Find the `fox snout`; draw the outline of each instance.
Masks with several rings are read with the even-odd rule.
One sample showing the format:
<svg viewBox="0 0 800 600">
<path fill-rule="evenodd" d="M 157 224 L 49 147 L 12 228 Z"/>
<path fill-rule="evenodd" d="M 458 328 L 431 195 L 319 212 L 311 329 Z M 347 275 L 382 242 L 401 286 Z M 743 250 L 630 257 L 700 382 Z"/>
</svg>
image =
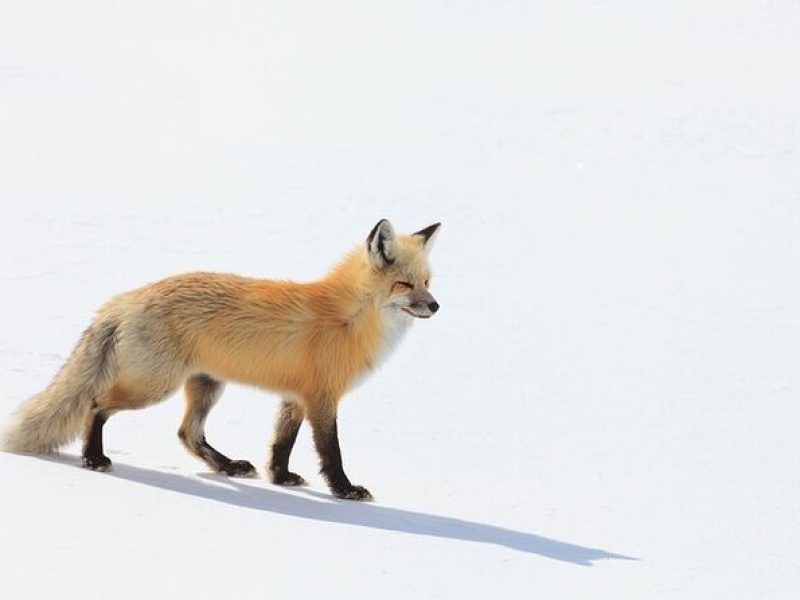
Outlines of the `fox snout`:
<svg viewBox="0 0 800 600">
<path fill-rule="evenodd" d="M 434 297 L 426 291 L 423 296 L 414 300 L 407 306 L 403 309 L 408 313 L 417 318 L 430 318 L 433 314 L 437 312 L 440 306 Z"/>
</svg>

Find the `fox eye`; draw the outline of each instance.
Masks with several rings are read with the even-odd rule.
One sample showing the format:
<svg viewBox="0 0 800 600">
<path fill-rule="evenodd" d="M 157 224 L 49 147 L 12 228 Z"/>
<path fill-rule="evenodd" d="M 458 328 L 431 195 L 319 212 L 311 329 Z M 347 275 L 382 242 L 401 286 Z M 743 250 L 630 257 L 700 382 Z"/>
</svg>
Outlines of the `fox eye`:
<svg viewBox="0 0 800 600">
<path fill-rule="evenodd" d="M 413 289 L 413 285 L 411 283 L 404 281 L 398 281 L 394 283 L 394 288 L 411 289 Z"/>
<path fill-rule="evenodd" d="M 424 287 L 426 288 L 430 287 L 429 286 L 430 279 L 426 279 L 424 282 Z"/>
</svg>

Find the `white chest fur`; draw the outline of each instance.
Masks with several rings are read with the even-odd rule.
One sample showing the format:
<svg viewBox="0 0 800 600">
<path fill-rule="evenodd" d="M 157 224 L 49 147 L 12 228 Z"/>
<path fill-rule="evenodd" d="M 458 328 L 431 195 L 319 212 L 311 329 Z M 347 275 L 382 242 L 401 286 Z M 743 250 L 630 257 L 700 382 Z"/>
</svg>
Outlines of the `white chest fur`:
<svg viewBox="0 0 800 600">
<path fill-rule="evenodd" d="M 362 372 L 351 385 L 351 389 L 356 387 L 361 384 L 366 376 L 372 371 L 384 363 L 387 359 L 397 347 L 410 327 L 413 321 L 413 317 L 398 309 L 391 307 L 382 309 L 381 314 L 383 321 L 383 334 L 376 354 L 369 367 Z"/>
<path fill-rule="evenodd" d="M 378 367 L 387 359 L 396 348 L 405 335 L 413 321 L 413 317 L 403 311 L 390 307 L 384 309 L 382 312 L 384 326 L 382 339 L 373 367 Z"/>
</svg>

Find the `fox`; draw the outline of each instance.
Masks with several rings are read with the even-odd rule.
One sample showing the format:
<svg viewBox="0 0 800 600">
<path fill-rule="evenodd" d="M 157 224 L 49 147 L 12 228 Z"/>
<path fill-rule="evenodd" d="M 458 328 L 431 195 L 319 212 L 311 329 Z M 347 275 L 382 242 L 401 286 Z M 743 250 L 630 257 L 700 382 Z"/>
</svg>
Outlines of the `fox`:
<svg viewBox="0 0 800 600">
<path fill-rule="evenodd" d="M 286 486 L 306 485 L 305 479 L 289 469 L 290 455 L 303 420 L 310 424 L 322 476 L 335 498 L 368 502 L 374 498 L 366 487 L 352 484 L 344 470 L 337 428 L 337 409 L 344 394 L 386 360 L 416 319 L 429 319 L 440 307 L 429 289 L 431 273 L 427 259 L 442 223 L 436 223 L 409 235 L 398 235 L 389 220 L 381 219 L 365 239 L 322 278 L 308 283 L 251 278 L 225 273 L 196 272 L 172 276 L 113 297 L 101 307 L 48 387 L 22 404 L 5 429 L 1 444 L 5 451 L 27 454 L 47 454 L 82 436 L 82 466 L 93 471 L 109 471 L 113 465 L 103 449 L 103 427 L 109 418 L 119 411 L 145 408 L 169 398 L 182 384 L 186 407 L 177 434 L 184 447 L 213 471 L 232 477 L 255 477 L 258 471 L 248 460 L 230 459 L 206 440 L 205 421 L 228 381 L 275 393 L 280 397 L 267 471 L 271 483 Z"/>
</svg>

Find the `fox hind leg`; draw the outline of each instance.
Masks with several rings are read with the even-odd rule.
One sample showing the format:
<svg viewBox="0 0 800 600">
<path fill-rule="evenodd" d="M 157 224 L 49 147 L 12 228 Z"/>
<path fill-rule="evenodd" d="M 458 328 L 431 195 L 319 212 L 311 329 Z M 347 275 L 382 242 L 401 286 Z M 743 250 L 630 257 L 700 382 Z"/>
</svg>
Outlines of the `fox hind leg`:
<svg viewBox="0 0 800 600">
<path fill-rule="evenodd" d="M 293 400 L 287 398 L 282 401 L 276 421 L 275 434 L 271 448 L 271 456 L 269 467 L 270 478 L 273 484 L 291 486 L 304 485 L 306 482 L 303 477 L 289 470 L 289 458 L 304 416 L 303 408 Z"/>
<path fill-rule="evenodd" d="M 103 445 L 103 429 L 109 417 L 121 410 L 141 409 L 163 400 L 170 395 L 174 388 L 169 381 L 161 381 L 162 386 L 149 385 L 124 385 L 118 382 L 111 386 L 98 400 L 89 413 L 84 428 L 82 458 L 83 466 L 92 470 L 106 472 L 111 470 L 111 460 L 104 454 Z"/>
<path fill-rule="evenodd" d="M 252 477 L 256 476 L 256 469 L 251 463 L 245 460 L 233 460 L 218 451 L 207 442 L 204 429 L 208 413 L 217 401 L 224 387 L 223 383 L 214 379 L 207 375 L 201 374 L 192 376 L 185 382 L 186 408 L 183 420 L 178 432 L 179 437 L 189 452 L 201 459 L 215 471 L 231 476 Z"/>
<path fill-rule="evenodd" d="M 87 422 L 82 453 L 82 461 L 84 467 L 92 470 L 106 472 L 111 470 L 111 460 L 103 453 L 103 447 L 102 430 L 109 416 L 108 412 L 100 409 L 94 409 L 89 416 Z"/>
</svg>

